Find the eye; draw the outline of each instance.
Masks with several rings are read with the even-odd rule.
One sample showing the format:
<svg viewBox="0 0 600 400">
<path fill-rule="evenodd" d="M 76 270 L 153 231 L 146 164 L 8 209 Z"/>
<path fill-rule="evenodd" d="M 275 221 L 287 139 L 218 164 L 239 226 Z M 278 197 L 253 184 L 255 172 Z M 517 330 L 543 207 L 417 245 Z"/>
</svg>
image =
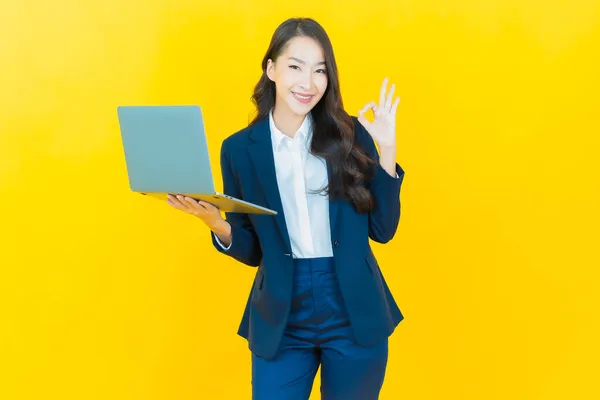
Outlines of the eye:
<svg viewBox="0 0 600 400">
<path fill-rule="evenodd" d="M 326 70 L 324 69 L 321 69 L 317 70 L 317 72 L 322 71 L 319 73 L 326 73 Z"/>
<path fill-rule="evenodd" d="M 298 69 L 300 68 L 296 65 L 290 65 L 289 68 L 294 69 Z"/>
</svg>

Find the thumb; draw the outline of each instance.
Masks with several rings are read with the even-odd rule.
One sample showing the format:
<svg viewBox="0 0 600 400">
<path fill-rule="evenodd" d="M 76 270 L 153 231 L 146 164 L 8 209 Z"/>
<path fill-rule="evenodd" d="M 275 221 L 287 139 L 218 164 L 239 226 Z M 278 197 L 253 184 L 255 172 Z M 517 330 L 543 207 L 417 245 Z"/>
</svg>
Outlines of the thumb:
<svg viewBox="0 0 600 400">
<path fill-rule="evenodd" d="M 360 110 L 358 116 L 358 120 L 367 130 L 370 128 L 371 124 L 371 122 L 367 120 L 367 119 L 362 111 L 363 110 Z"/>
</svg>

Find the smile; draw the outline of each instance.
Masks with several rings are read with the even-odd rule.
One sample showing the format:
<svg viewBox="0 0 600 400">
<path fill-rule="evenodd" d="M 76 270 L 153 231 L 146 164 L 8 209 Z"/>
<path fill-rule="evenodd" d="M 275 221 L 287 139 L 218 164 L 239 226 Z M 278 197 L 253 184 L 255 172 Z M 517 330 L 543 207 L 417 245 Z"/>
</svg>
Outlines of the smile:
<svg viewBox="0 0 600 400">
<path fill-rule="evenodd" d="M 295 98 L 299 101 L 305 104 L 310 102 L 314 96 L 312 95 L 301 95 L 297 93 L 293 92 L 292 92 Z"/>
</svg>

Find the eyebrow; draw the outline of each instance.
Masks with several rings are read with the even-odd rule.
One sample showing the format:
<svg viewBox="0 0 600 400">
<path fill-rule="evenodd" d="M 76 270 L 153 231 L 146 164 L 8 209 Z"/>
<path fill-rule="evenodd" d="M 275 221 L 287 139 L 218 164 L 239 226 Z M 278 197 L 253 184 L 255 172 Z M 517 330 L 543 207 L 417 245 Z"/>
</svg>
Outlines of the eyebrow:
<svg viewBox="0 0 600 400">
<path fill-rule="evenodd" d="M 306 63 L 306 62 L 302 60 L 295 57 L 289 57 L 288 59 L 297 61 L 299 63 L 305 65 Z M 325 65 L 326 63 L 325 61 L 321 61 L 321 62 L 315 64 L 318 65 Z"/>
</svg>

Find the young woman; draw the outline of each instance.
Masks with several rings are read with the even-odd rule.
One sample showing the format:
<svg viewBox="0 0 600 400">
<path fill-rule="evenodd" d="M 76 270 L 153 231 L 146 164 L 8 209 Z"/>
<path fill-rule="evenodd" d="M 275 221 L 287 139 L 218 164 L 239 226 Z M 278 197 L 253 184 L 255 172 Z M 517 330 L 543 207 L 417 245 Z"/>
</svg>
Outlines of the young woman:
<svg viewBox="0 0 600 400">
<path fill-rule="evenodd" d="M 393 101 L 394 84 L 387 90 L 387 78 L 383 81 L 378 104 L 371 102 L 358 112 L 358 118 L 349 116 L 343 108 L 336 64 L 331 43 L 324 29 L 312 19 L 294 18 L 284 22 L 276 29 L 262 64 L 263 73 L 252 95 L 258 114 L 249 126 L 224 140 L 220 151 L 224 193 L 277 210 L 276 216 L 227 212 L 225 220 L 214 205 L 182 196 L 169 196 L 168 204 L 198 217 L 211 229 L 212 242 L 217 250 L 245 264 L 258 267 L 238 333 L 248 340 L 252 358 L 252 393 L 256 400 L 308 400 L 317 368 L 321 365 L 322 399 L 365 400 L 377 399 L 384 379 L 388 353 L 388 338 L 403 317 L 390 292 L 370 247 L 369 239 L 385 244 L 394 237 L 400 218 L 400 190 L 405 171 L 396 163 L 396 114 L 399 98 Z M 374 113 L 374 122 L 368 121 L 364 115 L 370 108 Z"/>
</svg>

